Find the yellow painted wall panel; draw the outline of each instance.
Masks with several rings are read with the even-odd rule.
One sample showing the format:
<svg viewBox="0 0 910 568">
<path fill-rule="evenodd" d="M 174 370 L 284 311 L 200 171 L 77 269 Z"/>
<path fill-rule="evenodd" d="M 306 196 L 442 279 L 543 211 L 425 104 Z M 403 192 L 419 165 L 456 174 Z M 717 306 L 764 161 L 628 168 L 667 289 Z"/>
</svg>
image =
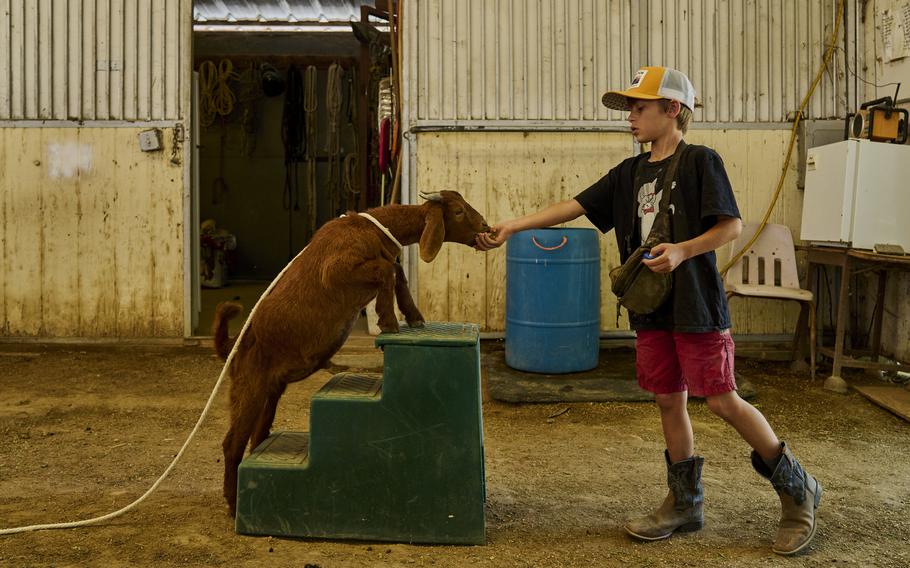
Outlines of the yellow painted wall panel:
<svg viewBox="0 0 910 568">
<path fill-rule="evenodd" d="M 82 173 L 90 173 L 92 166 L 91 146 L 81 143 L 78 129 L 73 128 L 57 131 L 47 131 L 42 133 L 40 146 L 42 166 L 33 168 L 39 175 L 34 187 L 40 194 L 36 213 L 40 221 L 41 260 L 40 265 L 40 292 L 42 308 L 42 335 L 55 336 L 65 336 L 74 323 L 78 322 L 80 297 L 78 265 L 73 262 L 78 258 L 78 226 L 80 209 L 78 180 Z"/>
<path fill-rule="evenodd" d="M 80 291 L 79 335 L 86 337 L 114 336 L 117 332 L 117 312 L 114 300 L 118 292 L 116 276 L 116 229 L 122 218 L 115 211 L 119 193 L 124 186 L 118 178 L 121 171 L 121 159 L 118 154 L 120 137 L 114 135 L 111 142 L 95 134 L 92 129 L 82 129 L 81 141 L 92 146 L 93 159 L 91 171 L 81 175 L 75 190 L 79 194 L 78 267 Z M 93 246 L 94 243 L 105 243 L 106 246 Z"/>
<path fill-rule="evenodd" d="M 7 252 L 8 248 L 7 235 L 5 229 L 7 222 L 7 204 L 9 191 L 7 189 L 7 183 L 8 157 L 4 152 L 0 152 L 0 188 L 5 189 L 0 195 L 0 335 L 7 333 L 7 301 L 5 291 L 8 279 L 7 276 Z M 0 129 L 0 143 L 5 147 L 7 142 L 5 132 Z"/>
<path fill-rule="evenodd" d="M 5 164 L 2 183 L 3 280 L 0 329 L 5 336 L 54 337 L 180 337 L 183 333 L 183 166 L 170 163 L 171 129 L 163 130 L 164 151 L 145 153 L 138 149 L 138 128 L 9 128 L 1 130 L 0 164 Z"/>
<path fill-rule="evenodd" d="M 492 224 L 516 216 L 533 212 L 553 202 L 572 197 L 604 175 L 612 164 L 631 154 L 632 146 L 628 135 L 612 133 L 515 133 L 429 133 L 418 136 L 417 188 L 422 191 L 447 188 L 459 190 Z M 421 262 L 418 274 L 419 304 L 426 318 L 478 321 L 487 331 L 504 329 L 505 311 L 505 248 L 484 255 L 459 245 L 447 244 L 437 260 L 431 266 Z M 619 262 L 613 234 L 601 237 L 604 262 Z M 578 220 L 571 226 L 591 226 L 584 220 Z M 602 315 L 616 311 L 603 304 Z M 604 320 L 607 327 L 616 325 Z"/>
<path fill-rule="evenodd" d="M 6 299 L 5 329 L 12 335 L 36 335 L 42 332 L 41 279 L 42 233 L 41 200 L 41 175 L 42 141 L 39 131 L 37 136 L 22 137 L 20 133 L 13 130 L 5 130 L 4 144 L 0 152 L 10 152 L 6 160 L 7 168 L 4 188 L 2 193 L 6 210 L 4 231 L 6 242 L 4 294 Z"/>
<path fill-rule="evenodd" d="M 420 133 L 417 140 L 416 188 L 421 191 L 459 189 L 485 216 L 491 224 L 539 210 L 549 204 L 570 198 L 592 184 L 634 151 L 629 135 L 621 133 L 567 132 L 533 133 L 507 132 Z M 418 271 L 419 305 L 427 319 L 449 319 L 479 322 L 486 331 L 502 331 L 505 319 L 505 248 L 483 254 L 448 243 L 433 264 L 420 263 Z M 745 222 L 760 220 L 768 206 L 782 168 L 790 132 L 781 130 L 692 130 L 686 137 L 689 143 L 710 145 L 722 155 Z M 736 299 L 732 306 L 735 332 L 742 333 L 777 334 L 793 331 L 799 307 L 777 301 Z M 620 262 L 613 232 L 601 236 L 601 326 L 603 330 L 629 329 L 625 310 L 617 326 L 615 299 L 609 291 L 608 271 Z M 781 195 L 770 222 L 787 224 L 797 238 L 803 194 L 796 188 L 795 159 L 790 166 Z M 717 252 L 720 265 L 727 263 L 732 245 L 728 245 Z M 592 227 L 585 217 L 568 224 L 573 227 Z"/>
</svg>

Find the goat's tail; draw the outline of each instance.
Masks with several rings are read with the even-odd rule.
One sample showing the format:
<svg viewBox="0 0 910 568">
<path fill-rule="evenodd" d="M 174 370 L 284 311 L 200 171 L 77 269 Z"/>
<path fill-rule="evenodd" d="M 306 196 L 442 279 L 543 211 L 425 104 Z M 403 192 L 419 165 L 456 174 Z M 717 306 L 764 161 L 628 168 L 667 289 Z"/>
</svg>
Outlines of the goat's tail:
<svg viewBox="0 0 910 568">
<path fill-rule="evenodd" d="M 226 360 L 232 349 L 237 337 L 233 338 L 229 337 L 228 322 L 239 314 L 243 308 L 241 304 L 229 301 L 218 304 L 215 314 L 212 329 L 215 347 L 216 352 L 221 359 Z"/>
</svg>

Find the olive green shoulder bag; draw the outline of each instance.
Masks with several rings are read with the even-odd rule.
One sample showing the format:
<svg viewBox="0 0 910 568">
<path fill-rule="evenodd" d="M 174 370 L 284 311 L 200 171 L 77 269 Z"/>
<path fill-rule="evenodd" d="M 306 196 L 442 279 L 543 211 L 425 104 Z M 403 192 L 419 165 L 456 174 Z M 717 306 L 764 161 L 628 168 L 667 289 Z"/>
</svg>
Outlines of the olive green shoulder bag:
<svg viewBox="0 0 910 568">
<path fill-rule="evenodd" d="M 673 273 L 656 273 L 641 262 L 653 247 L 661 243 L 672 242 L 671 220 L 669 211 L 671 191 L 673 187 L 678 164 L 687 144 L 681 140 L 675 151 L 663 180 L 663 191 L 654 223 L 645 242 L 635 250 L 623 264 L 611 270 L 609 274 L 612 282 L 612 291 L 616 296 L 620 305 L 637 314 L 649 314 L 658 309 L 667 299 L 672 289 L 673 281 Z"/>
</svg>

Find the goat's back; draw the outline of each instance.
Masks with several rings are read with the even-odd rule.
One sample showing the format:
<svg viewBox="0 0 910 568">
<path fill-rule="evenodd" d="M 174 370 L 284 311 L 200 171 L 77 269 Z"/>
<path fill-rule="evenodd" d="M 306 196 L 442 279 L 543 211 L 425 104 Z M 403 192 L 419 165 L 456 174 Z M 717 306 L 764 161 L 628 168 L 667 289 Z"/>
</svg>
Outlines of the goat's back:
<svg viewBox="0 0 910 568">
<path fill-rule="evenodd" d="M 363 307 L 376 296 L 376 288 L 363 282 L 357 271 L 368 261 L 386 256 L 380 234 L 369 221 L 354 215 L 330 221 L 318 230 L 305 250 L 288 268 L 282 278 L 258 307 L 248 331 L 257 344 L 280 350 L 322 351 L 344 341 Z"/>
</svg>

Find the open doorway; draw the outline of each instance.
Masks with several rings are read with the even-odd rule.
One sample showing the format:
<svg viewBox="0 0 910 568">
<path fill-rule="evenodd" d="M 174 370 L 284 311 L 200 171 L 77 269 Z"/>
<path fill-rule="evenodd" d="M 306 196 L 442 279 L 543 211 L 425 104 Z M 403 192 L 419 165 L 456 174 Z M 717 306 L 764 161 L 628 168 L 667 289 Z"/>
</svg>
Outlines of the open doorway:
<svg viewBox="0 0 910 568">
<path fill-rule="evenodd" d="M 193 336 L 209 336 L 216 306 L 223 300 L 240 301 L 248 312 L 279 271 L 306 245 L 318 226 L 348 210 L 359 210 L 384 203 L 390 194 L 383 189 L 392 182 L 379 169 L 381 151 L 380 135 L 389 136 L 381 118 L 389 104 L 382 103 L 391 69 L 383 11 L 361 2 L 339 1 L 316 4 L 308 2 L 288 3 L 292 13 L 272 13 L 274 2 L 235 3 L 212 0 L 194 1 L 194 65 L 198 96 L 196 108 L 199 123 L 197 164 L 200 291 Z M 240 318 L 231 322 L 231 334 L 236 334 L 244 321 Z M 360 25 L 373 20 L 378 25 Z"/>
</svg>

